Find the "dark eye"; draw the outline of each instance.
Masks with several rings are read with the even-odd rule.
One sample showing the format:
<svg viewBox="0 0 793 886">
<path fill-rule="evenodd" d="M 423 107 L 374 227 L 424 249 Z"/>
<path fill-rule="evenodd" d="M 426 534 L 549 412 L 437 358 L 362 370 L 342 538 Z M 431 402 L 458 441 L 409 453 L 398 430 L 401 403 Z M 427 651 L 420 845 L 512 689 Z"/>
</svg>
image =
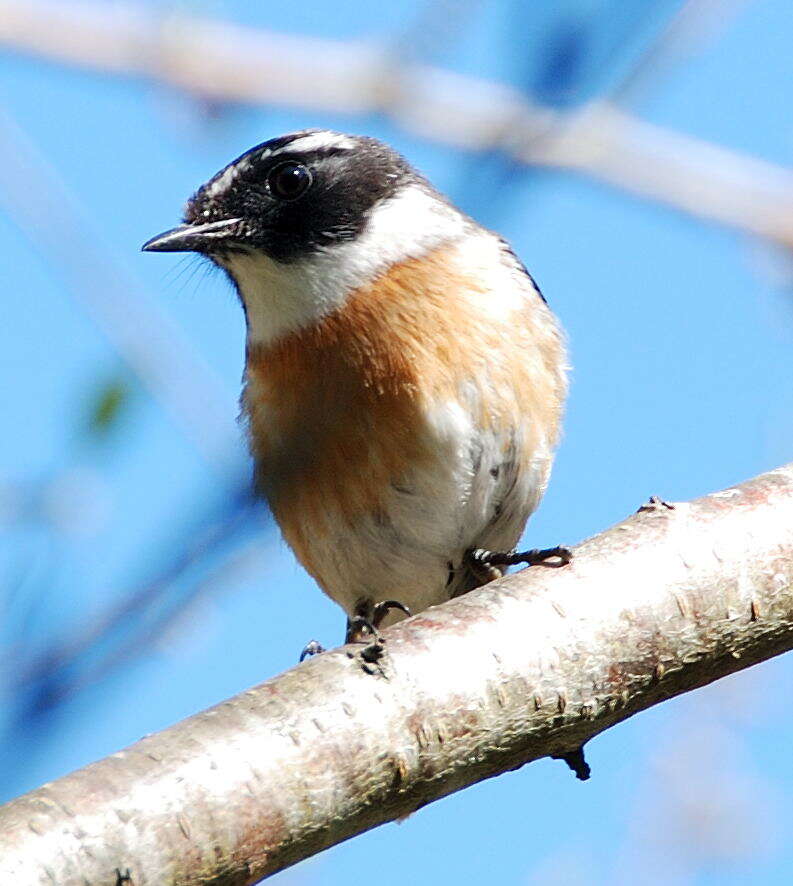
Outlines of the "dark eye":
<svg viewBox="0 0 793 886">
<path fill-rule="evenodd" d="M 312 183 L 312 175 L 307 167 L 294 161 L 285 161 L 272 169 L 267 176 L 267 182 L 271 195 L 281 200 L 294 200 L 301 196 Z"/>
</svg>

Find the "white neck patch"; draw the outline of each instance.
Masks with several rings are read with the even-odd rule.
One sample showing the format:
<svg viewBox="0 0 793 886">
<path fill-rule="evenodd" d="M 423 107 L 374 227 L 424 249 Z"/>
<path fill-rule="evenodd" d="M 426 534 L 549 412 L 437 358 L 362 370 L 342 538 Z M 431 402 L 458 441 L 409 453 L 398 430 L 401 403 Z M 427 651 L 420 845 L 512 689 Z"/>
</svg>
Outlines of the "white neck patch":
<svg viewBox="0 0 793 886">
<path fill-rule="evenodd" d="M 374 207 L 366 228 L 355 240 L 322 248 L 310 256 L 291 263 L 280 263 L 259 252 L 229 255 L 220 262 L 236 281 L 247 312 L 249 345 L 266 345 L 298 329 L 309 325 L 342 305 L 351 292 L 366 284 L 395 264 L 424 255 L 442 244 L 465 234 L 472 224 L 456 210 L 418 185 L 410 185 Z"/>
</svg>

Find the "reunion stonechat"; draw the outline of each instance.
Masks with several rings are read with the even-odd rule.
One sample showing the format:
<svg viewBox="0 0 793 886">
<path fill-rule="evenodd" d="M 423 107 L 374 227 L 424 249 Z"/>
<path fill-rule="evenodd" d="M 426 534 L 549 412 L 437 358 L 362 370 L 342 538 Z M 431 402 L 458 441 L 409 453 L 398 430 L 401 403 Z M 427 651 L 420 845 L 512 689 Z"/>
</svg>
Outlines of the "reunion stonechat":
<svg viewBox="0 0 793 886">
<path fill-rule="evenodd" d="M 398 153 L 373 138 L 308 129 L 271 140 L 248 150 L 203 185 L 187 203 L 183 224 L 148 241 L 147 251 L 201 253 L 225 271 L 238 293 L 247 321 L 245 382 L 242 400 L 258 490 L 267 500 L 287 542 L 316 582 L 348 614 L 348 640 L 376 627 L 390 608 L 414 613 L 483 584 L 513 562 L 568 562 L 565 548 L 512 552 L 548 481 L 566 392 L 566 355 L 560 327 L 530 275 L 505 241 L 458 210 Z"/>
</svg>

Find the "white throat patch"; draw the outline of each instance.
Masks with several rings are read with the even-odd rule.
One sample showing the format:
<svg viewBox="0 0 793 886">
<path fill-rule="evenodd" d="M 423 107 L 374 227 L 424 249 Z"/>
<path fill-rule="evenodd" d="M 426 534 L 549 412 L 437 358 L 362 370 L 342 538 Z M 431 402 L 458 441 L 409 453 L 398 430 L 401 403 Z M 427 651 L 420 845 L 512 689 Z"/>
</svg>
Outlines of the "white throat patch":
<svg viewBox="0 0 793 886">
<path fill-rule="evenodd" d="M 280 263 L 259 252 L 229 255 L 220 262 L 236 281 L 247 312 L 249 345 L 266 345 L 287 334 L 312 323 L 342 305 L 350 293 L 366 284 L 392 266 L 408 259 L 422 256 L 440 245 L 464 234 L 472 224 L 456 210 L 418 185 L 411 185 L 374 207 L 367 226 L 355 240 L 322 248 L 308 257 L 289 263 Z"/>
</svg>

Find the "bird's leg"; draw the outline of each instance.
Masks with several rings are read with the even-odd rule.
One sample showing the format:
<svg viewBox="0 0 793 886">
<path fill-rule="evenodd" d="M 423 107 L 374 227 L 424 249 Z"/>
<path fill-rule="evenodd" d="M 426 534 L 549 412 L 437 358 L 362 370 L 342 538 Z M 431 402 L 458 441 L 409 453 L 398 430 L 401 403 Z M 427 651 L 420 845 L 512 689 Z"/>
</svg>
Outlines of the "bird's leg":
<svg viewBox="0 0 793 886">
<path fill-rule="evenodd" d="M 480 584 L 486 584 L 499 578 L 503 577 L 506 570 L 490 562 L 487 557 L 491 552 L 481 549 L 469 549 L 465 554 L 463 558 L 463 566 L 467 568 L 470 572 Z"/>
<path fill-rule="evenodd" d="M 506 567 L 523 563 L 531 566 L 540 564 L 552 567 L 558 567 L 568 564 L 572 559 L 572 553 L 567 547 L 557 546 L 546 549 L 533 549 L 521 552 L 515 550 L 507 552 L 497 552 L 480 549 L 469 549 L 464 556 L 463 562 L 475 575 L 486 583 L 502 576 Z"/>
</svg>

